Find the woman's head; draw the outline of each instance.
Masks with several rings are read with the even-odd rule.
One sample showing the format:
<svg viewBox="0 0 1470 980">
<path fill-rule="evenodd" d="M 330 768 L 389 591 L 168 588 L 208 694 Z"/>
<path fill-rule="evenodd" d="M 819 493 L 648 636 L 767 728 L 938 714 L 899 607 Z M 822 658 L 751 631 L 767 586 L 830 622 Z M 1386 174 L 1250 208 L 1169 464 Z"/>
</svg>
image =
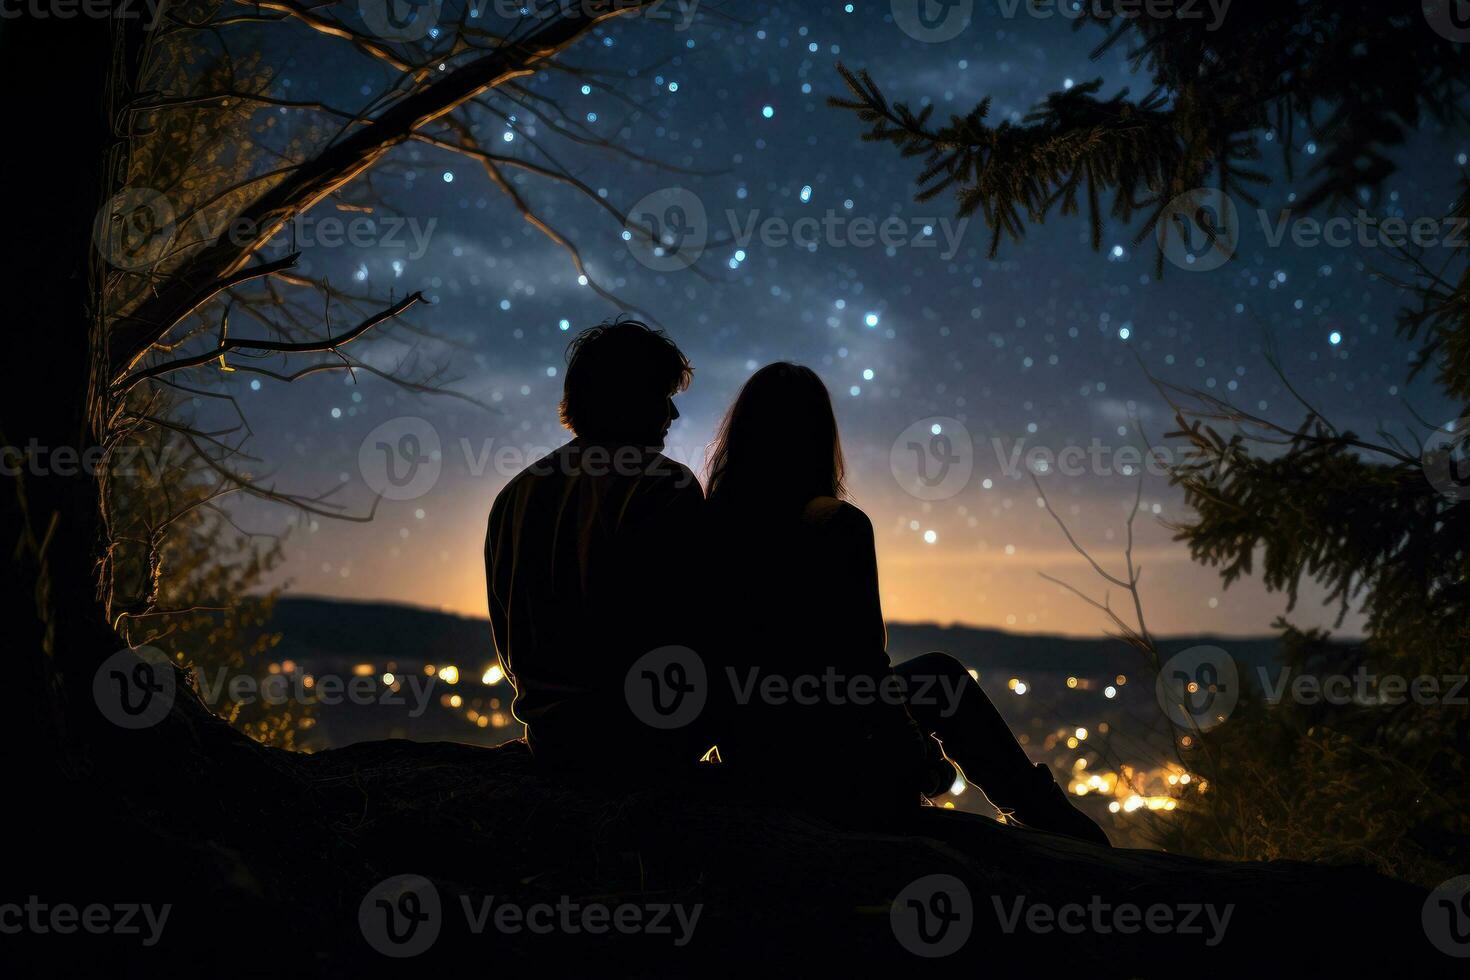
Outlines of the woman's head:
<svg viewBox="0 0 1470 980">
<path fill-rule="evenodd" d="M 723 421 L 709 456 L 709 500 L 713 506 L 743 511 L 796 512 L 815 496 L 843 496 L 844 463 L 836 421 L 829 393 L 817 374 L 807 367 L 779 361 L 762 368 L 748 379 Z"/>
</svg>

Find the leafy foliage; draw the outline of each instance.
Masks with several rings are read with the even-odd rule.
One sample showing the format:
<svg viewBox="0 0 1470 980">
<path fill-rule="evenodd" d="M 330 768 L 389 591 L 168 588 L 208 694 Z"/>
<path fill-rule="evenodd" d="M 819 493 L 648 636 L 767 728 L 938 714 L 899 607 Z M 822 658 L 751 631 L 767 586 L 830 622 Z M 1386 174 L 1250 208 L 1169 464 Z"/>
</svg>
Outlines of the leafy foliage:
<svg viewBox="0 0 1470 980">
<path fill-rule="evenodd" d="M 162 644 L 212 698 L 205 699 L 217 714 L 260 742 L 293 749 L 297 733 L 313 724 L 310 704 L 272 704 L 253 696 L 236 701 L 223 679 L 247 675 L 259 681 L 270 672 L 269 653 L 280 637 L 264 631 L 276 592 L 262 589 L 281 558 L 280 541 L 241 530 L 222 506 L 239 488 L 208 463 L 205 451 L 250 434 L 233 401 L 217 391 L 173 385 L 127 394 L 116 417 L 119 426 L 99 472 L 108 542 L 102 582 L 118 633 L 132 646 Z M 161 108 L 148 111 L 146 133 L 135 142 L 130 183 L 163 192 L 176 207 L 180 228 L 171 245 L 182 254 L 199 246 L 241 201 L 241 186 L 260 166 L 261 146 L 271 139 L 272 120 L 249 101 L 263 91 L 269 76 L 258 55 L 234 61 L 206 54 L 198 45 L 176 40 L 156 46 L 150 74 Z M 125 309 L 149 293 L 155 269 L 110 278 L 109 309 Z M 225 431 L 200 424 L 204 404 L 237 411 L 238 424 Z M 215 328 L 203 316 L 195 318 L 193 333 Z M 208 93 L 238 92 L 221 106 Z"/>
<path fill-rule="evenodd" d="M 1463 654 L 1456 668 L 1447 649 L 1426 660 L 1413 654 L 1382 657 L 1382 647 L 1331 643 L 1323 631 L 1301 632 L 1283 622 L 1283 668 L 1267 677 L 1244 679 L 1241 702 L 1227 723 L 1201 736 L 1184 754 L 1188 766 L 1204 777 L 1179 790 L 1180 806 L 1169 818 L 1150 825 L 1154 842 L 1170 851 L 1231 860 L 1287 859 L 1364 864 L 1431 887 L 1459 873 L 1464 866 L 1470 817 L 1465 808 L 1466 758 L 1464 707 L 1410 696 L 1401 704 L 1374 703 L 1399 697 L 1392 690 L 1372 682 L 1387 666 L 1415 677 L 1463 673 Z M 1353 703 L 1302 703 L 1288 694 L 1273 705 L 1268 701 L 1299 677 L 1341 676 L 1353 680 Z"/>
<path fill-rule="evenodd" d="M 281 637 L 265 630 L 276 593 L 263 587 L 281 558 L 280 540 L 243 531 L 219 505 L 222 494 L 215 476 L 172 429 L 157 426 L 135 431 L 110 453 L 108 514 L 110 589 L 119 633 L 132 646 L 163 644 L 196 681 L 213 711 L 260 742 L 285 748 L 295 748 L 296 734 L 314 724 L 310 704 L 272 703 L 243 692 L 237 701 L 225 680 L 246 675 L 259 681 L 272 672 L 269 653 Z M 177 408 L 167 414 L 177 418 L 185 414 Z"/>
</svg>

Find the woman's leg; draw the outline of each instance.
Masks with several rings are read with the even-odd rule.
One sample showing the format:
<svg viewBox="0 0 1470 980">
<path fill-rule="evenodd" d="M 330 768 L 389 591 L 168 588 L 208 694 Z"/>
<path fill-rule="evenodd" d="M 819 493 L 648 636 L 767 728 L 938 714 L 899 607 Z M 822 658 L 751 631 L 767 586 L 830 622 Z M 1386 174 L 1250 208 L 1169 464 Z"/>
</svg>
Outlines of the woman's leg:
<svg viewBox="0 0 1470 980">
<path fill-rule="evenodd" d="M 977 786 L 994 805 L 1016 816 L 1024 824 L 1106 845 L 1106 836 L 1096 824 L 1073 807 L 1044 765 L 1033 765 L 992 702 L 962 664 L 943 652 L 932 652 L 894 666 L 894 673 L 904 679 L 909 712 L 921 729 L 941 740 L 946 756 L 959 767 L 967 781 Z"/>
<path fill-rule="evenodd" d="M 894 666 L 893 671 L 905 681 L 909 712 L 921 729 L 942 741 L 946 756 L 963 770 L 966 780 L 979 787 L 994 802 L 1012 798 L 1034 781 L 1034 767 L 992 702 L 959 661 L 942 652 L 931 652 Z"/>
</svg>

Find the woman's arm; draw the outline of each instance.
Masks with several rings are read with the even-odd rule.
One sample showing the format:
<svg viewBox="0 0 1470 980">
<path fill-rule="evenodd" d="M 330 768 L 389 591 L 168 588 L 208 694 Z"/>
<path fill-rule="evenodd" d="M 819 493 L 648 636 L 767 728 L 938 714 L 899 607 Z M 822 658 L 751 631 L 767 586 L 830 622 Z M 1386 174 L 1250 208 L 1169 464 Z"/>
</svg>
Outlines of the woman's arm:
<svg viewBox="0 0 1470 980">
<path fill-rule="evenodd" d="M 886 628 L 882 612 L 874 532 L 870 519 L 858 508 L 844 502 L 831 514 L 826 526 L 832 551 L 833 584 L 833 614 L 829 621 L 837 626 L 832 648 L 839 670 L 852 678 L 870 679 L 878 695 L 868 710 L 866 727 L 880 755 L 890 757 L 899 771 L 912 772 L 916 785 L 929 781 L 925 777 L 936 759 L 943 761 L 937 742 L 920 730 L 897 694 L 901 689 L 886 652 Z"/>
<path fill-rule="evenodd" d="M 886 627 L 882 613 L 873 526 L 867 515 L 857 507 L 843 503 L 828 524 L 834 555 L 832 565 L 836 573 L 834 595 L 842 644 L 836 649 L 848 667 L 856 672 L 882 677 L 891 671 L 886 649 Z"/>
</svg>

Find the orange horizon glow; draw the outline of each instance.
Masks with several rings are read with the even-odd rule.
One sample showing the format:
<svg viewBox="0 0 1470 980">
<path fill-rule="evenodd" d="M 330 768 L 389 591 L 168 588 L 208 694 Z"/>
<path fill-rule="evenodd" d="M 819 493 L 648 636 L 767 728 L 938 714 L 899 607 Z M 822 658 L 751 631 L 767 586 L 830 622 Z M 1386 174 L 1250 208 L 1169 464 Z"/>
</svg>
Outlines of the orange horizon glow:
<svg viewBox="0 0 1470 980">
<path fill-rule="evenodd" d="M 904 547 L 879 531 L 879 569 L 885 618 L 888 622 L 999 630 L 1012 633 L 1102 639 L 1112 627 L 1104 615 L 1041 577 L 1042 572 L 1070 582 L 1100 600 L 1106 590 L 1082 557 L 1064 547 L 1008 556 L 999 548 L 995 553 L 947 555 L 926 545 Z M 1226 592 L 1219 588 L 1217 574 L 1191 562 L 1183 548 L 1138 550 L 1134 555 L 1145 568 L 1142 589 L 1149 628 L 1158 636 L 1261 636 L 1271 634 L 1270 623 L 1284 607 L 1284 599 L 1246 581 Z M 407 576 L 380 575 L 366 569 L 346 578 L 326 574 L 311 582 L 294 581 L 283 590 L 284 595 L 352 602 L 390 602 L 478 620 L 488 619 L 478 538 L 470 555 L 431 563 Z M 1320 610 L 1304 596 L 1294 621 L 1331 624 L 1334 610 Z M 1188 609 L 1200 592 L 1212 590 L 1221 600 L 1217 608 Z M 1114 608 L 1127 615 L 1126 596 L 1112 589 Z M 373 585 L 365 594 L 364 579 Z"/>
<path fill-rule="evenodd" d="M 886 621 L 995 629 L 1014 633 L 1099 638 L 1116 629 L 1105 615 L 1042 574 L 1064 581 L 1098 602 L 1107 598 L 1132 626 L 1132 597 L 1103 581 L 1067 540 L 1029 486 L 1016 482 L 941 502 L 918 502 L 895 486 L 885 467 L 878 473 L 855 467 L 853 501 L 864 509 L 874 525 L 883 607 Z M 289 557 L 278 584 L 288 593 L 355 601 L 393 602 L 479 619 L 487 618 L 482 541 L 489 507 L 506 476 L 486 480 L 464 480 L 415 502 L 385 502 L 370 524 L 320 521 L 312 529 L 295 528 L 284 541 Z M 1253 578 L 1224 590 L 1217 571 L 1194 562 L 1164 521 L 1184 516 L 1166 498 L 1149 496 L 1135 523 L 1134 562 L 1142 570 L 1140 588 L 1148 629 L 1157 636 L 1261 636 L 1273 634 L 1271 623 L 1286 610 L 1286 597 L 1268 592 Z M 1108 571 L 1123 577 L 1127 513 L 1133 501 L 1132 487 L 1121 481 L 1079 495 L 1072 484 L 1052 484 L 1053 504 L 1082 546 Z M 1320 605 L 1320 591 L 1306 584 L 1291 621 L 1303 627 L 1321 626 L 1347 636 L 1361 633 L 1360 616 L 1336 628 L 1336 608 Z M 693 562 L 695 556 L 671 556 L 670 562 Z"/>
</svg>

